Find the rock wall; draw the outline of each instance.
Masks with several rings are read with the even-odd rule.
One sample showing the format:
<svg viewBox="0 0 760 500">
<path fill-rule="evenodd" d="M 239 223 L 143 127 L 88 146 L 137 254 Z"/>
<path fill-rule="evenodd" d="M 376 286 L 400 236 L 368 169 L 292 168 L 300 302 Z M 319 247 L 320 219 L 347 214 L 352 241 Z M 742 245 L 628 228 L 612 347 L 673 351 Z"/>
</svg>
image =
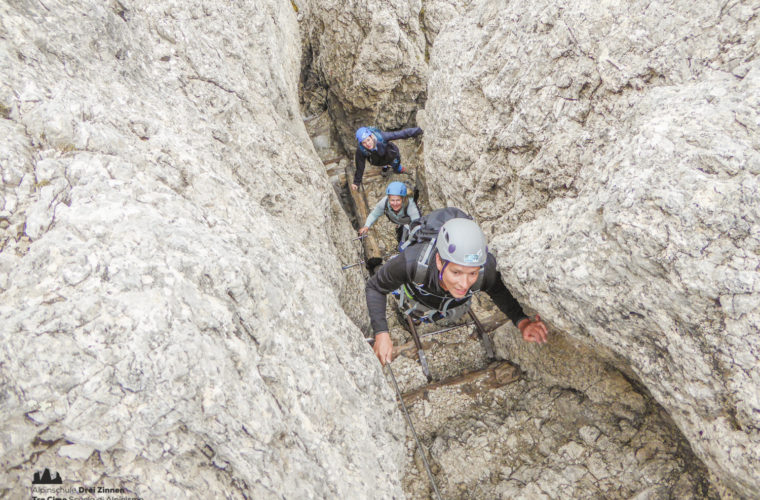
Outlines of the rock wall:
<svg viewBox="0 0 760 500">
<path fill-rule="evenodd" d="M 485 225 L 506 283 L 530 309 L 540 311 L 557 336 L 566 331 L 570 344 L 581 343 L 641 381 L 681 428 L 696 454 L 727 486 L 748 497 L 760 496 L 760 227 L 760 44 L 760 6 L 747 0 L 732 3 L 672 1 L 638 2 L 512 3 L 478 0 L 437 35 L 431 55 L 426 120 L 425 160 L 430 197 L 435 205 L 459 205 Z M 526 370 L 541 373 L 544 353 L 539 346 L 527 346 L 518 361 Z"/>
<path fill-rule="evenodd" d="M 418 1 L 394 0 L 372 3 L 336 0 L 296 0 L 304 36 L 304 72 L 317 74 L 315 78 L 326 90 L 326 104 L 336 128 L 337 135 L 347 152 L 355 148 L 354 132 L 359 126 L 374 125 L 384 129 L 396 129 L 413 124 L 416 110 L 424 103 L 427 75 L 425 36 L 422 31 L 419 16 L 422 3 Z"/>
<path fill-rule="evenodd" d="M 292 5 L 273 1 L 241 2 L 22 1 L 0 3 L 0 162 L 3 180 L 0 202 L 0 492 L 13 498 L 29 494 L 33 473 L 48 467 L 63 476 L 64 485 L 117 487 L 142 498 L 182 498 L 210 492 L 219 496 L 308 498 L 401 497 L 398 466 L 403 457 L 403 424 L 391 393 L 357 326 L 366 322 L 358 274 L 341 273 L 340 264 L 358 260 L 350 228 L 301 122 L 297 92 L 301 45 Z"/>
<path fill-rule="evenodd" d="M 472 2 L 472 0 L 424 0 L 422 9 L 420 13 L 420 18 L 427 43 L 426 52 L 426 61 L 429 61 L 429 51 L 435 41 L 435 39 L 440 31 L 445 28 L 446 24 L 459 16 L 466 11 Z"/>
</svg>

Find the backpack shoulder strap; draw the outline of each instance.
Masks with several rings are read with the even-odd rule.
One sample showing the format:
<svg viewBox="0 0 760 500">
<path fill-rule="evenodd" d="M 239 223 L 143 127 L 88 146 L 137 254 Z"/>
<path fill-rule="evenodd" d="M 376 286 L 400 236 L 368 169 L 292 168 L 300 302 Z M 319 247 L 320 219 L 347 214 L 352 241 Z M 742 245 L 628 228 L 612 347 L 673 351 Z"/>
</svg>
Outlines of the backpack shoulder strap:
<svg viewBox="0 0 760 500">
<path fill-rule="evenodd" d="M 416 262 L 414 278 L 414 285 L 420 286 L 424 284 L 424 280 L 427 274 L 429 266 L 428 262 L 435 247 L 436 239 L 434 238 L 428 242 L 425 249 L 419 255 Z"/>
<path fill-rule="evenodd" d="M 414 237 L 417 232 L 421 229 L 421 225 L 412 225 L 409 232 L 408 232 L 406 240 L 402 242 L 399 246 L 399 251 L 402 252 L 414 242 Z"/>
</svg>

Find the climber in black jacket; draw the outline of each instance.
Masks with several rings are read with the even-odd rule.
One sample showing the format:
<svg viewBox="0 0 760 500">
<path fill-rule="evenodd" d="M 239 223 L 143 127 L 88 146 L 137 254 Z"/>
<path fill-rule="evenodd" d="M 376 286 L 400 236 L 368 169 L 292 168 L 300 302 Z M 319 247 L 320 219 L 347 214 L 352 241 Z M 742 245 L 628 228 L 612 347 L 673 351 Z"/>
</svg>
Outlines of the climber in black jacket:
<svg viewBox="0 0 760 500">
<path fill-rule="evenodd" d="M 400 153 L 398 147 L 390 141 L 398 139 L 405 139 L 422 135 L 424 131 L 418 127 L 409 128 L 394 132 L 385 132 L 373 127 L 360 127 L 356 132 L 356 137 L 358 144 L 355 155 L 355 161 L 356 169 L 351 189 L 356 191 L 361 183 L 365 167 L 365 162 L 367 158 L 372 165 L 381 166 L 384 175 L 388 170 L 391 165 L 395 173 L 403 173 L 407 170 L 401 165 Z"/>
<path fill-rule="evenodd" d="M 437 238 L 413 244 L 382 266 L 366 283 L 366 298 L 373 332 L 375 336 L 374 351 L 382 365 L 390 361 L 393 347 L 388 331 L 386 316 L 386 295 L 395 291 L 399 299 L 399 306 L 402 312 L 416 319 L 428 321 L 436 321 L 444 318 L 452 321 L 462 316 L 469 309 L 472 293 L 482 290 L 490 296 L 496 305 L 520 329 L 524 341 L 543 343 L 547 341 L 547 328 L 539 318 L 532 319 L 527 317 L 519 303 L 504 285 L 496 268 L 496 261 L 493 255 L 487 251 L 485 236 L 475 221 L 468 218 L 457 217 L 448 220 L 440 228 Z"/>
</svg>

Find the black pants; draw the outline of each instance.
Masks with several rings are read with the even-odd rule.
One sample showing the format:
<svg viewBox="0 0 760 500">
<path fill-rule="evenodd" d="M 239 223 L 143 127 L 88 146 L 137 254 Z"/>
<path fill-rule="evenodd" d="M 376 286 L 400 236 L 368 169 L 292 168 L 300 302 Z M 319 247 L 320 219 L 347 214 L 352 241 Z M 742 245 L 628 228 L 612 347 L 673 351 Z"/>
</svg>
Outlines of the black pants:
<svg viewBox="0 0 760 500">
<path fill-rule="evenodd" d="M 399 225 L 396 229 L 396 239 L 399 244 L 401 242 L 404 230 L 403 226 Z"/>
</svg>

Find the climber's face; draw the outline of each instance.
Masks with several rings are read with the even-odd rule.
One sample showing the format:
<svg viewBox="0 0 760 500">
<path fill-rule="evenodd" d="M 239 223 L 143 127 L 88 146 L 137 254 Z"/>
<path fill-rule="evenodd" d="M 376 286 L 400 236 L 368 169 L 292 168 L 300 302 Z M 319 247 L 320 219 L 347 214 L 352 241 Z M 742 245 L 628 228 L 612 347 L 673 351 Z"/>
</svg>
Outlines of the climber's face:
<svg viewBox="0 0 760 500">
<path fill-rule="evenodd" d="M 374 148 L 376 144 L 376 140 L 373 134 L 370 134 L 369 136 L 365 138 L 362 142 L 362 144 L 366 149 L 370 149 L 370 150 Z"/>
<path fill-rule="evenodd" d="M 399 212 L 402 206 L 402 201 L 403 203 L 402 197 L 397 195 L 389 195 L 388 200 L 391 209 L 395 212 Z"/>
<path fill-rule="evenodd" d="M 468 292 L 470 287 L 474 285 L 478 278 L 480 268 L 475 266 L 464 266 L 450 262 L 446 263 L 440 258 L 440 255 L 436 254 L 436 262 L 438 270 L 441 274 L 441 282 L 442 288 L 450 293 L 453 297 L 458 299 L 465 297 Z"/>
</svg>

